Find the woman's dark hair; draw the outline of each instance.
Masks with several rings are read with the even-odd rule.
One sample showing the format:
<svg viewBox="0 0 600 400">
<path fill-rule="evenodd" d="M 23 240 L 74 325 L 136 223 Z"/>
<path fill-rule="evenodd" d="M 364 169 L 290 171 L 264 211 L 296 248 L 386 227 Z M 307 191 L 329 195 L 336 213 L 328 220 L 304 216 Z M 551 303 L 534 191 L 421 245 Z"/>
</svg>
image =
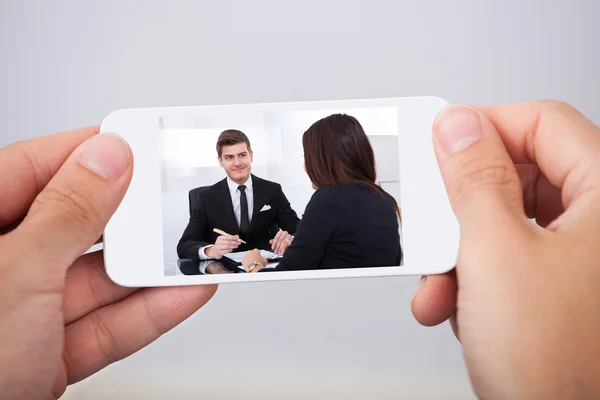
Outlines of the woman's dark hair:
<svg viewBox="0 0 600 400">
<path fill-rule="evenodd" d="M 318 187 L 337 186 L 347 184 L 358 184 L 369 188 L 376 192 L 390 196 L 394 202 L 395 207 L 401 222 L 401 214 L 396 200 L 376 184 L 376 173 L 374 152 L 367 136 L 358 120 L 351 116 L 344 114 L 334 114 L 317 121 L 304 133 L 302 138 L 306 171 L 312 183 Z"/>
</svg>

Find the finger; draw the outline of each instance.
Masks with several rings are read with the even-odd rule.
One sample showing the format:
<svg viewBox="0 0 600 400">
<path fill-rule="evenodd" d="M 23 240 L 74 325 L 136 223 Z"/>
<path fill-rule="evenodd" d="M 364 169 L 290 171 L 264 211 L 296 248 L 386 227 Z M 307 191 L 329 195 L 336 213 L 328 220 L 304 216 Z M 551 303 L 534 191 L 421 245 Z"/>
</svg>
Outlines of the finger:
<svg viewBox="0 0 600 400">
<path fill-rule="evenodd" d="M 44 136 L 29 140 L 14 143 L 0 150 L 0 199 L 0 227 L 4 227 L 19 221 L 23 218 L 34 199 L 56 173 L 71 153 L 82 143 L 99 132 L 99 127 L 88 127 L 71 131 Z"/>
<path fill-rule="evenodd" d="M 220 247 L 219 250 L 222 254 L 228 253 L 235 249 L 237 246 L 229 245 L 224 245 Z"/>
<path fill-rule="evenodd" d="M 210 300 L 216 292 L 217 285 L 202 285 L 198 286 L 151 288 L 144 289 L 121 301 L 97 310 L 65 328 L 65 344 L 60 377 L 54 387 L 77 382 L 102 369 L 112 363 L 120 360 L 138 351 L 186 319 Z"/>
<path fill-rule="evenodd" d="M 281 239 L 283 232 L 283 231 L 279 230 L 273 239 L 273 243 L 274 247 L 278 245 L 281 240 Z"/>
<path fill-rule="evenodd" d="M 8 233 L 15 229 L 24 219 L 24 217 L 2 228 L 0 228 L 0 235 Z M 96 241 L 94 244 L 98 244 L 103 242 L 103 235 L 101 235 Z"/>
<path fill-rule="evenodd" d="M 274 249 L 275 253 L 280 253 L 284 242 L 282 238 L 280 238 L 276 244 L 276 245 Z"/>
<path fill-rule="evenodd" d="M 291 243 L 291 236 L 288 234 L 286 234 L 282 239 L 279 246 L 279 250 L 278 253 L 280 253 L 284 251 L 287 246 Z"/>
<path fill-rule="evenodd" d="M 526 214 L 528 218 L 535 218 L 538 225 L 545 227 L 553 221 L 564 212 L 561 197 L 561 191 L 550 183 L 548 179 L 542 174 L 538 166 L 531 164 L 517 164 L 516 167 L 522 184 L 524 205 Z"/>
<path fill-rule="evenodd" d="M 239 243 L 237 242 L 230 242 L 226 244 L 225 247 L 230 250 L 239 247 Z"/>
<path fill-rule="evenodd" d="M 472 232 L 478 235 L 490 225 L 506 225 L 512 220 L 527 221 L 523 208 L 521 183 L 515 166 L 494 126 L 481 111 L 465 106 L 451 106 L 440 113 L 434 125 L 433 141 L 437 159 L 451 205 L 461 226 L 461 232 Z"/>
<path fill-rule="evenodd" d="M 80 257 L 67 272 L 63 304 L 64 323 L 67 325 L 97 309 L 121 300 L 127 297 L 139 289 L 135 288 L 125 287 L 114 284 L 108 277 L 105 270 L 102 250 L 95 252 L 86 254 Z"/>
<path fill-rule="evenodd" d="M 286 236 L 281 242 L 276 252 L 277 253 L 279 254 L 285 252 L 287 248 L 291 243 L 291 240 L 289 236 Z"/>
<path fill-rule="evenodd" d="M 227 240 L 222 240 L 216 245 L 223 247 L 227 247 L 232 245 L 236 242 L 233 241 Z"/>
<path fill-rule="evenodd" d="M 221 242 L 225 243 L 238 241 L 239 239 L 234 236 L 229 236 L 223 235 L 218 237 L 217 242 Z"/>
<path fill-rule="evenodd" d="M 553 101 L 540 101 L 536 102 L 509 104 L 479 108 L 487 116 L 496 128 L 515 163 L 532 163 L 538 165 L 542 173 L 552 185 L 562 191 L 562 205 L 567 210 L 572 201 L 579 196 L 583 196 L 588 204 L 594 204 L 599 197 L 600 177 L 600 128 L 574 108 L 567 104 Z M 566 218 L 572 213 L 572 217 L 584 221 L 590 222 L 590 213 L 568 210 L 561 218 Z M 592 223 L 596 223 L 597 217 Z"/>
<path fill-rule="evenodd" d="M 415 292 L 411 305 L 412 312 L 416 320 L 421 324 L 425 326 L 435 326 L 449 319 L 456 312 L 457 292 L 457 283 L 455 269 L 445 274 L 427 276 L 423 278 Z"/>
<path fill-rule="evenodd" d="M 282 253 L 288 250 L 286 249 L 292 244 L 292 240 L 291 239 L 287 239 L 282 246 L 281 250 L 280 252 Z"/>
<path fill-rule="evenodd" d="M 240 241 L 240 239 L 238 238 L 233 238 L 233 237 L 229 239 L 225 239 L 223 242 L 228 245 L 239 245 Z"/>
<path fill-rule="evenodd" d="M 217 246 L 221 251 L 225 251 L 229 249 L 231 245 L 229 244 L 231 243 L 222 243 Z"/>
<path fill-rule="evenodd" d="M 21 252 L 28 255 L 29 264 L 36 266 L 42 263 L 56 265 L 66 269 L 76 259 L 92 246 L 101 235 L 106 224 L 118 206 L 126 191 L 131 179 L 133 163 L 129 146 L 117 136 L 105 134 L 95 136 L 75 150 L 41 193 L 35 199 L 26 218 L 14 231 L 6 236 L 22 247 Z"/>
<path fill-rule="evenodd" d="M 236 235 L 237 236 L 232 236 L 228 238 L 228 242 L 232 244 L 239 244 L 241 243 L 241 239 Z"/>
</svg>

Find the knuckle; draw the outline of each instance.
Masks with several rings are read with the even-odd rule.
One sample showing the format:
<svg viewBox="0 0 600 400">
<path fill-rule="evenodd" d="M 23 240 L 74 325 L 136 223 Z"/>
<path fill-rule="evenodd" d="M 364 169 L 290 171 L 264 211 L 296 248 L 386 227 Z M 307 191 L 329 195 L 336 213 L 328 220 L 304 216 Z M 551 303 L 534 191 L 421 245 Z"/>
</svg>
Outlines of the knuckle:
<svg viewBox="0 0 600 400">
<path fill-rule="evenodd" d="M 563 122 L 567 121 L 573 123 L 581 123 L 581 121 L 585 120 L 589 121 L 577 108 L 570 104 L 562 101 L 552 100 L 542 100 L 539 104 L 537 119 L 537 124 L 540 124 L 539 120 L 546 119 L 552 120 L 558 118 L 562 118 Z"/>
<path fill-rule="evenodd" d="M 32 206 L 40 210 L 47 209 L 51 209 L 58 210 L 69 219 L 75 222 L 78 227 L 86 234 L 96 237 L 99 235 L 96 228 L 100 224 L 101 218 L 95 208 L 94 203 L 91 197 L 87 195 L 85 190 L 78 190 L 72 187 L 54 187 L 48 186 L 35 200 Z"/>
<path fill-rule="evenodd" d="M 168 330 L 161 321 L 159 313 L 151 300 L 147 295 L 143 297 L 144 314 L 145 314 L 147 323 L 144 332 L 143 342 L 149 342 L 159 337 L 163 334 Z M 172 304 L 182 303 L 181 296 L 175 292 L 171 300 Z"/>
<path fill-rule="evenodd" d="M 39 157 L 35 154 L 37 153 L 32 149 L 30 142 L 24 140 L 19 147 L 20 151 L 30 168 L 33 173 L 34 178 L 37 190 L 41 191 L 44 186 L 43 182 L 47 182 L 51 176 L 39 161 Z"/>
<path fill-rule="evenodd" d="M 467 160 L 460 166 L 457 178 L 452 201 L 453 203 L 457 202 L 468 193 L 483 187 L 509 187 L 515 190 L 516 193 L 520 193 L 521 189 L 520 181 L 516 172 L 507 162 L 499 158 L 488 159 L 484 160 L 480 158 L 475 158 Z"/>
<path fill-rule="evenodd" d="M 569 115 L 575 113 L 580 113 L 575 107 L 570 104 L 563 101 L 553 100 L 540 100 L 540 108 L 544 111 L 555 112 L 561 114 L 565 114 Z"/>
</svg>

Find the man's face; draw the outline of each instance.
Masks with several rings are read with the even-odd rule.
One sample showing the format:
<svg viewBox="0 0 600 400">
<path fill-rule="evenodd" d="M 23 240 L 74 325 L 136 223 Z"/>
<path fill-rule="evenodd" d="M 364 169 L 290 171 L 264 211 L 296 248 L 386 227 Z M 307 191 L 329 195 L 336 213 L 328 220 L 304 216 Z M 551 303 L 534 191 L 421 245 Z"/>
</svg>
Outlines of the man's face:
<svg viewBox="0 0 600 400">
<path fill-rule="evenodd" d="M 224 146 L 222 148 L 222 154 L 218 161 L 225 170 L 229 178 L 234 182 L 240 184 L 245 183 L 251 172 L 251 164 L 253 155 L 252 152 L 247 149 L 246 143 L 239 143 L 234 145 Z"/>
</svg>

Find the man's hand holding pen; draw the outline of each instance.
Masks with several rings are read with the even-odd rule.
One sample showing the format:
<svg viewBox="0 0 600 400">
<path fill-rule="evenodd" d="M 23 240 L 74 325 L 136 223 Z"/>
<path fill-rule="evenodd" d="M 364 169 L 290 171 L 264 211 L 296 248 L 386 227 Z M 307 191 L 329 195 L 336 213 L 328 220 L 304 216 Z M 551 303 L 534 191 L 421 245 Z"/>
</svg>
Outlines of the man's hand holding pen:
<svg viewBox="0 0 600 400">
<path fill-rule="evenodd" d="M 213 259 L 220 259 L 226 254 L 231 252 L 239 246 L 243 242 L 238 235 L 220 234 L 217 238 L 214 245 L 207 248 L 205 252 L 207 256 Z"/>
</svg>

